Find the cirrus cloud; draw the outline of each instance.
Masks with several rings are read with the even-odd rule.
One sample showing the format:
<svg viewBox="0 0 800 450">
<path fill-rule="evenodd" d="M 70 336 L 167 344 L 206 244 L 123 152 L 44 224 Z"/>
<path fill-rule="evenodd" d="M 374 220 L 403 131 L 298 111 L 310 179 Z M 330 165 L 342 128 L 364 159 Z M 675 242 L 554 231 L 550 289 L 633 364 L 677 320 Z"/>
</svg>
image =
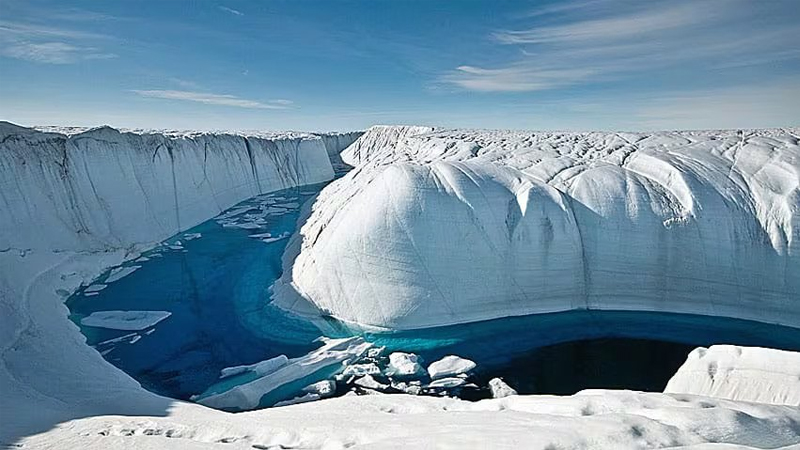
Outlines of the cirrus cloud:
<svg viewBox="0 0 800 450">
<path fill-rule="evenodd" d="M 145 97 L 171 100 L 188 101 L 210 105 L 236 107 L 254 109 L 286 109 L 294 103 L 289 100 L 281 99 L 271 100 L 264 102 L 246 99 L 232 95 L 176 90 L 132 90 L 138 95 Z"/>
</svg>

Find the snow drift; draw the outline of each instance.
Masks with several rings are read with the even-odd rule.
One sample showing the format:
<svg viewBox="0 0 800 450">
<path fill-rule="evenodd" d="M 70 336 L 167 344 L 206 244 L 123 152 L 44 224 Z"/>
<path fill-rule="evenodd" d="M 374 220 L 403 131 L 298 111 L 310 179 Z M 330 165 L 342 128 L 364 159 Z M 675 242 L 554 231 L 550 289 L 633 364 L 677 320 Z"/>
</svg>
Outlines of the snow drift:
<svg viewBox="0 0 800 450">
<path fill-rule="evenodd" d="M 537 133 L 443 130 L 418 127 L 373 127 L 343 153 L 344 161 L 357 167 L 350 174 L 325 188 L 285 260 L 284 275 L 273 296 L 282 307 L 307 314 L 324 314 L 362 326 L 398 329 L 430 327 L 510 316 L 580 309 L 633 310 L 718 315 L 800 327 L 800 179 L 800 150 L 796 130 L 773 130 L 641 133 Z"/>
<path fill-rule="evenodd" d="M 670 380 L 664 391 L 671 394 L 682 393 L 714 397 L 740 401 L 796 406 L 800 406 L 800 353 L 770 349 L 742 347 L 727 345 L 719 345 L 708 348 L 697 348 L 688 356 L 687 360 Z"/>
</svg>

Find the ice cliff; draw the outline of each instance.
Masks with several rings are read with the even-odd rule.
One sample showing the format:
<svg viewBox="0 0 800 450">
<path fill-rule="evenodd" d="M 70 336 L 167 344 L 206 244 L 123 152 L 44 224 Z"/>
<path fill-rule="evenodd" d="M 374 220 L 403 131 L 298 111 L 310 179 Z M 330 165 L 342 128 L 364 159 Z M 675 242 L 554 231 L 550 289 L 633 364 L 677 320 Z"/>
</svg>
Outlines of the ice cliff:
<svg viewBox="0 0 800 450">
<path fill-rule="evenodd" d="M 544 133 L 454 130 L 384 126 L 371 128 L 341 155 L 355 170 L 325 189 L 285 257 L 284 275 L 273 295 L 282 307 L 307 314 L 329 315 L 362 326 L 407 330 L 509 316 L 579 309 L 635 310 L 718 315 L 800 327 L 800 152 L 797 129 L 639 133 Z"/>
<path fill-rule="evenodd" d="M 45 430 L 60 421 L 107 412 L 163 415 L 169 401 L 145 391 L 134 380 L 102 359 L 68 319 L 64 298 L 110 268 L 176 233 L 218 215 L 223 210 L 256 194 L 333 179 L 334 172 L 328 155 L 335 155 L 361 133 L 224 133 L 121 131 L 109 128 L 35 130 L 0 121 L 0 397 L 3 405 L 13 405 L 12 409 L 0 407 L 0 448 L 17 436 Z"/>
<path fill-rule="evenodd" d="M 0 251 L 94 251 L 157 242 L 213 216 L 240 201 L 258 194 L 295 186 L 326 181 L 334 178 L 330 155 L 335 157 L 361 133 L 335 133 L 316 135 L 306 133 L 258 134 L 123 132 L 107 127 L 84 130 L 67 129 L 62 132 L 39 131 L 0 121 L 0 239 Z"/>
</svg>

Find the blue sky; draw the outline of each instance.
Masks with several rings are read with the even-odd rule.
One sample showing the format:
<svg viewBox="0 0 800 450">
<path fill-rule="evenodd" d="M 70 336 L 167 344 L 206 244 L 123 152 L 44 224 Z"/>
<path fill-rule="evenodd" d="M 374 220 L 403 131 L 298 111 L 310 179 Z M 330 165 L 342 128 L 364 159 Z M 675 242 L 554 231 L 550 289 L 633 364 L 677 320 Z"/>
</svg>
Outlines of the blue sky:
<svg viewBox="0 0 800 450">
<path fill-rule="evenodd" d="M 375 124 L 425 124 L 455 127 L 534 129 L 654 129 L 763 127 L 800 125 L 800 3 L 796 0 L 686 0 L 456 1 L 374 0 L 352 1 L 272 0 L 179 1 L 175 0 L 84 1 L 0 0 L 0 119 L 27 125 L 41 124 L 196 129 L 285 129 L 308 130 L 359 129 Z"/>
</svg>

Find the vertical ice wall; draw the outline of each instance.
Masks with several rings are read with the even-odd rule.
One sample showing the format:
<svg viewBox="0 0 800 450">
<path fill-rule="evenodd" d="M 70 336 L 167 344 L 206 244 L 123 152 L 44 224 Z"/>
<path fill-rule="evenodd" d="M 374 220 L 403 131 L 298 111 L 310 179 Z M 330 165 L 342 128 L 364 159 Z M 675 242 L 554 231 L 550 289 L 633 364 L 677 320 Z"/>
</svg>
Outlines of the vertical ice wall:
<svg viewBox="0 0 800 450">
<path fill-rule="evenodd" d="M 293 237 L 284 260 L 284 273 L 274 290 L 275 304 L 300 313 L 328 315 L 359 325 L 395 329 L 425 328 L 511 316 L 581 309 L 652 311 L 732 317 L 800 327 L 800 140 L 795 129 L 622 133 L 543 133 L 378 126 L 370 129 L 341 155 L 355 170 L 323 190 L 301 232 Z"/>
<path fill-rule="evenodd" d="M 0 249 L 78 251 L 128 247 L 132 245 L 158 241 L 209 218 L 235 203 L 261 193 L 333 179 L 333 171 L 329 155 L 335 155 L 358 137 L 358 133 L 259 135 L 189 133 L 185 134 L 131 133 L 103 127 L 72 135 L 38 131 L 0 122 Z"/>
</svg>

